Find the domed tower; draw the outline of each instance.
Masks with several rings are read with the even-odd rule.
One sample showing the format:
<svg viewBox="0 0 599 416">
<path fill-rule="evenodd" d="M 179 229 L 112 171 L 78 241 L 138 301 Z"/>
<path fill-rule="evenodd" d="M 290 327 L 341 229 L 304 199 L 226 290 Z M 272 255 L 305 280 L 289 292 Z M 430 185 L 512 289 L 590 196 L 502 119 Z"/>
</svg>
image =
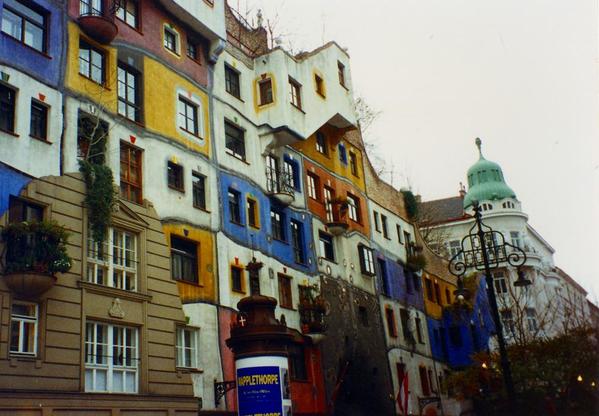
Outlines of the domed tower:
<svg viewBox="0 0 599 416">
<path fill-rule="evenodd" d="M 513 190 L 506 184 L 501 167 L 496 163 L 485 159 L 482 154 L 480 138 L 477 138 L 475 143 L 479 151 L 479 160 L 473 165 L 469 169 L 467 173 L 468 191 L 463 200 L 463 207 L 465 211 L 472 206 L 474 200 L 478 201 L 484 210 L 492 210 L 494 205 L 489 202 L 494 201 L 502 201 L 502 208 L 512 209 L 517 208 L 517 199 Z"/>
</svg>

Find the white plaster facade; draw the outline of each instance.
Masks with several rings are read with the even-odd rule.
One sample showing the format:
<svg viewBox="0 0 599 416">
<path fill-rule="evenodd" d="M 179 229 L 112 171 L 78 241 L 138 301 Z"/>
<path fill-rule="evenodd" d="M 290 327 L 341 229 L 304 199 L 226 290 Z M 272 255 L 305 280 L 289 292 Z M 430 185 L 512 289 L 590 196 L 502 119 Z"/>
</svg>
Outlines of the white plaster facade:
<svg viewBox="0 0 599 416">
<path fill-rule="evenodd" d="M 3 84 L 17 91 L 15 100 L 14 135 L 0 130 L 0 161 L 32 176 L 37 177 L 52 175 L 60 175 L 60 164 L 61 138 L 63 126 L 62 93 L 38 81 L 22 72 L 0 64 L 0 71 L 8 76 L 8 80 L 2 82 Z M 31 105 L 33 99 L 47 107 L 47 142 L 30 136 Z"/>
</svg>

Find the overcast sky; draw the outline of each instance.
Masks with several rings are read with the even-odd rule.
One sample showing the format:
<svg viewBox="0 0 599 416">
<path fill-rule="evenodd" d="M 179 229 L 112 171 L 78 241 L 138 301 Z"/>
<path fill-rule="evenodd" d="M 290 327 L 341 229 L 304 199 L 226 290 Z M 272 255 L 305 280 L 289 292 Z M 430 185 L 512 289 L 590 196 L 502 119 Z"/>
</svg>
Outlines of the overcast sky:
<svg viewBox="0 0 599 416">
<path fill-rule="evenodd" d="M 379 0 L 367 2 L 354 0 L 229 0 L 230 4 L 252 17 L 260 7 L 265 17 L 274 21 L 287 46 L 296 50 L 309 50 L 333 39 L 350 52 L 353 89 L 381 114 L 367 134 L 395 170 L 395 187 L 409 185 L 426 200 L 457 195 L 460 182 L 466 182 L 465 173 L 478 157 L 473 140 L 481 136 L 485 158 L 501 164 L 506 180 L 522 203 L 531 225 L 556 249 L 555 262 L 589 290 L 592 300 L 599 295 L 599 168 L 598 9 L 595 0 Z"/>
</svg>

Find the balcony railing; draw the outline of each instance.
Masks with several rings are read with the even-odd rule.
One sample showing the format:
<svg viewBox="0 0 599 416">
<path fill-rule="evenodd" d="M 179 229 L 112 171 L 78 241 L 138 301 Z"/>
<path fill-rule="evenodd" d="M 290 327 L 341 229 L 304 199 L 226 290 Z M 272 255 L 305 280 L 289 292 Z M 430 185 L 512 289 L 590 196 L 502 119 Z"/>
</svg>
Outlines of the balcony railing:
<svg viewBox="0 0 599 416">
<path fill-rule="evenodd" d="M 291 204 L 295 198 L 294 194 L 295 190 L 293 184 L 293 176 L 291 173 L 279 170 L 267 166 L 266 171 L 266 182 L 267 192 L 279 200 L 282 204 L 287 205 Z"/>
<path fill-rule="evenodd" d="M 300 303 L 299 308 L 300 320 L 302 327 L 302 332 L 305 334 L 323 334 L 326 330 L 326 326 L 324 322 L 324 319 L 326 308 L 324 301 L 321 297 L 317 297 L 312 300 L 305 300 Z"/>
<path fill-rule="evenodd" d="M 78 21 L 80 26 L 85 33 L 97 41 L 103 44 L 107 44 L 111 43 L 118 33 L 118 28 L 114 22 L 115 11 L 120 7 L 118 1 L 113 2 L 106 0 L 101 0 L 97 3 L 91 0 L 89 4 L 80 0 L 80 15 Z"/>
</svg>

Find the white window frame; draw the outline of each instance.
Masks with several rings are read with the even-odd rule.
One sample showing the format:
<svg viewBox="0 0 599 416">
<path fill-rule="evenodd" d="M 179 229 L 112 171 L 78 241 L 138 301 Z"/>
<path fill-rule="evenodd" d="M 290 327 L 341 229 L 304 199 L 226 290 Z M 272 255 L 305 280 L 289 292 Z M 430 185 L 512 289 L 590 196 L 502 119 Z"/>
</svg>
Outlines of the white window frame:
<svg viewBox="0 0 599 416">
<path fill-rule="evenodd" d="M 536 317 L 536 310 L 533 308 L 528 307 L 530 308 L 526 308 L 526 313 L 527 327 L 529 331 L 535 333 L 538 329 L 538 323 Z"/>
<path fill-rule="evenodd" d="M 164 32 L 163 35 L 163 47 L 168 51 L 177 55 L 180 55 L 181 38 L 177 30 L 165 24 L 163 27 Z M 174 48 L 175 50 L 170 49 L 166 44 L 166 32 L 169 32 L 169 34 L 173 35 L 175 43 Z"/>
<path fill-rule="evenodd" d="M 11 305 L 11 340 L 14 335 L 13 331 L 14 331 L 13 323 L 17 323 L 18 327 L 18 349 L 14 350 L 10 349 L 10 354 L 20 355 L 37 356 L 38 335 L 39 305 L 34 303 L 19 301 L 14 301 Z M 12 306 L 16 304 L 30 306 L 34 306 L 35 313 L 33 316 L 16 314 L 12 312 Z M 33 324 L 33 351 L 27 351 L 26 348 L 27 341 L 24 335 L 25 324 Z M 9 348 L 11 347 L 11 343 L 9 340 Z"/>
<path fill-rule="evenodd" d="M 498 295 L 503 295 L 508 293 L 507 280 L 507 279 L 504 272 L 503 271 L 499 271 L 492 274 L 493 278 L 493 282 L 495 293 Z"/>
<path fill-rule="evenodd" d="M 139 389 L 139 364 L 139 329 L 134 327 L 113 325 L 105 323 L 93 322 L 87 322 L 85 333 L 85 392 L 114 393 L 137 393 Z M 127 388 L 127 378 L 130 374 L 134 377 L 132 389 Z M 125 340 L 127 331 L 131 331 L 130 336 L 131 344 L 127 344 Z M 98 382 L 102 379 L 104 374 L 105 388 L 98 387 Z M 118 389 L 115 382 L 119 377 L 122 388 Z M 98 340 L 99 331 L 101 330 L 104 340 Z M 125 364 L 114 363 L 119 357 Z M 119 354 L 116 358 L 114 355 L 115 351 Z"/>
<path fill-rule="evenodd" d="M 349 218 L 354 221 L 357 222 L 359 221 L 358 212 L 359 200 L 356 196 L 348 194 L 347 196 L 348 214 Z"/>
<path fill-rule="evenodd" d="M 331 189 L 325 186 L 324 189 L 324 196 L 325 210 L 326 218 L 327 222 L 334 222 L 333 207 L 332 201 L 333 197 L 331 190 Z"/>
<path fill-rule="evenodd" d="M 177 124 L 179 129 L 186 133 L 197 137 L 201 136 L 200 121 L 201 117 L 199 104 L 193 101 L 192 99 L 179 94 L 177 105 Z M 190 122 L 192 125 L 192 130 L 188 129 Z M 191 110 L 191 115 L 187 112 Z M 195 127 L 195 133 L 193 130 Z"/>
<path fill-rule="evenodd" d="M 106 238 L 102 245 L 102 252 L 100 249 L 100 244 L 94 241 L 90 232 L 88 237 L 87 260 L 87 272 L 86 277 L 88 282 L 124 290 L 133 291 L 137 291 L 137 275 L 138 255 L 137 251 L 138 243 L 138 235 L 130 231 L 117 228 L 110 227 Z M 132 239 L 132 249 L 125 248 L 125 237 L 128 236 Z M 115 245 L 115 234 L 119 237 L 121 245 Z M 99 279 L 101 269 L 104 273 L 104 282 Z M 117 258 L 113 255 L 117 249 Z M 114 281 L 116 275 L 118 281 Z M 118 253 L 122 251 L 125 255 Z"/>
<path fill-rule="evenodd" d="M 308 196 L 313 199 L 317 200 L 316 187 L 316 182 L 315 178 L 311 175 L 307 175 L 307 184 Z"/>
<path fill-rule="evenodd" d="M 177 327 L 176 332 L 176 366 L 180 368 L 199 368 L 198 352 L 199 338 L 199 329 L 190 327 Z M 189 333 L 190 335 L 189 340 L 186 340 L 185 333 Z M 189 361 L 187 358 L 185 353 L 189 350 Z"/>
<path fill-rule="evenodd" d="M 510 231 L 510 234 L 511 244 L 516 247 L 521 248 L 522 248 L 522 238 L 520 232 L 516 231 Z"/>
<path fill-rule="evenodd" d="M 362 272 L 370 275 L 374 275 L 376 273 L 375 269 L 374 260 L 373 250 L 365 245 L 359 244 L 358 248 L 361 252 L 361 258 L 362 262 L 361 266 Z"/>
</svg>

